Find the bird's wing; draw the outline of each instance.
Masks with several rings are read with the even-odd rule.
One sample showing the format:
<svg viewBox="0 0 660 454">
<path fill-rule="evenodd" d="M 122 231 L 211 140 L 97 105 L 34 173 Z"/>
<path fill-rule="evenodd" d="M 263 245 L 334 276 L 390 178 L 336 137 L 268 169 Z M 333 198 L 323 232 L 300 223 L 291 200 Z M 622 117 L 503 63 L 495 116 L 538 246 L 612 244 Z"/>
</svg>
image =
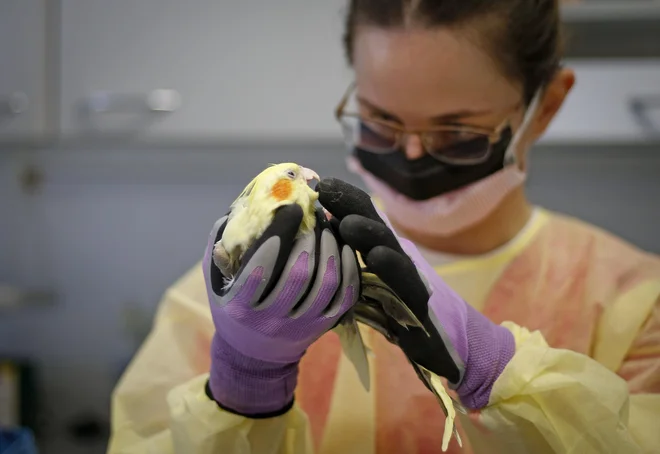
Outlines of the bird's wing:
<svg viewBox="0 0 660 454">
<path fill-rule="evenodd" d="M 365 345 L 353 314 L 353 309 L 345 314 L 340 322 L 333 330 L 338 334 L 343 352 L 354 366 L 362 384 L 366 391 L 370 391 L 370 373 L 369 369 L 368 356 L 371 352 Z"/>
<path fill-rule="evenodd" d="M 423 326 L 406 305 L 395 295 L 393 291 L 372 273 L 362 272 L 362 297 L 352 310 L 356 320 L 369 326 L 379 332 L 391 343 L 398 346 L 397 336 L 388 329 L 387 316 L 394 318 L 397 322 L 405 326 L 404 323 L 410 326 Z M 407 357 L 419 377 L 433 393 L 446 416 L 442 447 L 442 451 L 446 452 L 452 433 L 456 438 L 462 448 L 462 441 L 454 423 L 456 411 L 467 414 L 462 405 L 453 399 L 446 391 L 439 376 L 413 361 Z"/>
<path fill-rule="evenodd" d="M 428 336 L 429 334 L 427 330 L 415 315 L 401 299 L 395 294 L 393 290 L 382 281 L 379 277 L 372 273 L 363 270 L 361 276 L 362 282 L 361 295 L 366 298 L 378 301 L 387 315 L 395 320 L 406 329 L 410 326 L 421 328 Z"/>
</svg>

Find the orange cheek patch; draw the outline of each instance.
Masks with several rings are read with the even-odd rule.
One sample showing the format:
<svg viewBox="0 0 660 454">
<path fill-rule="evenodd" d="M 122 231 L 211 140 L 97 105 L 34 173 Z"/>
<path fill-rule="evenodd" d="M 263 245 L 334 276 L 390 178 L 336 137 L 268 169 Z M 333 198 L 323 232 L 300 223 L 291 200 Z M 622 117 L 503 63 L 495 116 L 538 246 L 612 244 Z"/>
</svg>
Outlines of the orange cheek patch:
<svg viewBox="0 0 660 454">
<path fill-rule="evenodd" d="M 287 199 L 291 196 L 292 192 L 292 184 L 290 181 L 282 179 L 275 183 L 271 189 L 271 193 L 272 197 L 278 201 L 281 201 Z"/>
</svg>

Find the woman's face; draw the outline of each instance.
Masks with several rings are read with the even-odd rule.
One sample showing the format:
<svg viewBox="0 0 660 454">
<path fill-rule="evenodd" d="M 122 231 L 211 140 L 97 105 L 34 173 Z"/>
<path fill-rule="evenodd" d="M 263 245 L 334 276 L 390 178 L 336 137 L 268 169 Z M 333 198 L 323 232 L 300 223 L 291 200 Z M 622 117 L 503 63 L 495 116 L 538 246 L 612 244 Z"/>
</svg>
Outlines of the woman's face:
<svg viewBox="0 0 660 454">
<path fill-rule="evenodd" d="M 508 119 L 514 131 L 519 127 L 525 112 L 522 85 L 505 77 L 492 59 L 477 43 L 473 34 L 444 28 L 428 30 L 420 29 L 384 29 L 373 27 L 360 27 L 356 36 L 353 59 L 361 114 L 397 122 L 411 129 L 421 129 L 438 124 L 452 124 L 478 126 L 495 129 Z M 542 102 L 536 118 L 521 141 L 519 156 L 541 134 L 560 105 L 572 83 L 572 79 L 557 100 L 557 94 Z M 411 136 L 406 143 L 406 154 L 410 160 L 423 156 L 423 150 L 418 136 Z"/>
</svg>

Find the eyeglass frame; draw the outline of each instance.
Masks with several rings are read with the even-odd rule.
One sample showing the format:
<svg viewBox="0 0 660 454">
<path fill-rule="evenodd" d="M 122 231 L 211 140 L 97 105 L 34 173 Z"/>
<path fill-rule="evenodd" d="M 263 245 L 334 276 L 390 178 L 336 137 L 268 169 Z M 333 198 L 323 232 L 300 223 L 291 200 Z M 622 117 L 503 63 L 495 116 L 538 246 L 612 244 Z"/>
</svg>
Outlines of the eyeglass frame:
<svg viewBox="0 0 660 454">
<path fill-rule="evenodd" d="M 390 151 L 379 152 L 367 150 L 376 154 L 385 154 L 394 153 L 406 146 L 402 139 L 404 137 L 415 135 L 419 137 L 425 152 L 435 159 L 441 162 L 452 165 L 474 165 L 482 163 L 488 160 L 492 152 L 492 144 L 497 143 L 501 138 L 503 132 L 510 124 L 510 119 L 507 117 L 501 124 L 494 128 L 485 128 L 476 126 L 462 125 L 437 125 L 421 130 L 413 130 L 398 125 L 390 121 L 364 117 L 358 113 L 343 112 L 350 97 L 356 87 L 356 83 L 352 82 L 348 87 L 335 109 L 335 117 L 338 122 L 343 125 L 342 120 L 343 117 L 349 117 L 367 121 L 391 128 L 395 133 L 395 143 Z M 489 141 L 489 148 L 483 157 L 470 160 L 461 160 L 460 162 L 430 153 L 427 143 L 424 138 L 428 133 L 441 131 L 464 132 L 486 135 Z M 517 102 L 510 110 L 519 109 L 521 102 Z"/>
</svg>

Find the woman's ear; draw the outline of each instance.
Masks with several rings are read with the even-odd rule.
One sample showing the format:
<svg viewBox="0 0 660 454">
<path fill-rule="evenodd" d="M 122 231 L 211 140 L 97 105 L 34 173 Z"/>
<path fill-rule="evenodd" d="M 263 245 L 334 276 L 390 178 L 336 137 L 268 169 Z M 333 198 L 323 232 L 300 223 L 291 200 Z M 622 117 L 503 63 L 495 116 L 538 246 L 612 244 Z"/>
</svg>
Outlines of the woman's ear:
<svg viewBox="0 0 660 454">
<path fill-rule="evenodd" d="M 569 68 L 562 68 L 557 73 L 548 85 L 547 85 L 540 103 L 531 129 L 533 134 L 533 141 L 537 140 L 547 129 L 550 123 L 560 109 L 573 86 L 575 82 L 575 74 L 573 70 Z"/>
</svg>

